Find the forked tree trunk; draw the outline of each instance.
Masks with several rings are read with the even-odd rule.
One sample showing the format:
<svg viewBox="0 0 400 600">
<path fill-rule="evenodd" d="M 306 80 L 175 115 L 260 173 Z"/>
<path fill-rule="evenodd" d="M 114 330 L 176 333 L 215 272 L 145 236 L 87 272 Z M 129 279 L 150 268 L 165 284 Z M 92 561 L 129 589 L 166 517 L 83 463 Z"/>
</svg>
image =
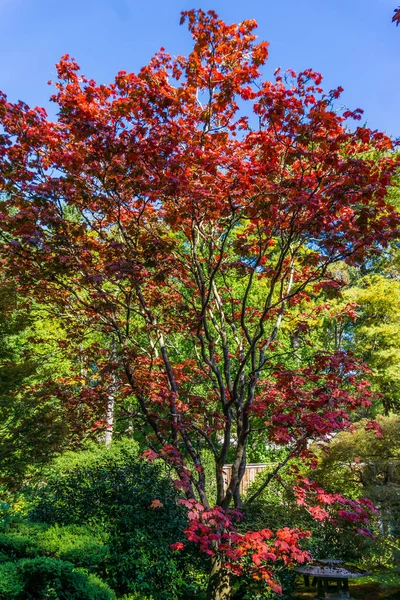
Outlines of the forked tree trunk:
<svg viewBox="0 0 400 600">
<path fill-rule="evenodd" d="M 229 573 L 223 566 L 221 559 L 214 555 L 211 562 L 211 568 L 207 592 L 207 600 L 230 600 L 232 596 L 231 578 Z"/>
</svg>

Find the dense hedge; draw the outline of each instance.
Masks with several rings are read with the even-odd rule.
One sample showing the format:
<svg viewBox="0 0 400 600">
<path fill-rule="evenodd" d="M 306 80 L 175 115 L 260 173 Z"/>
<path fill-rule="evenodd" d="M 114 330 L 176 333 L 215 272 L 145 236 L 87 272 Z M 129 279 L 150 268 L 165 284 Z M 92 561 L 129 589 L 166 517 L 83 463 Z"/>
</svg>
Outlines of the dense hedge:
<svg viewBox="0 0 400 600">
<path fill-rule="evenodd" d="M 30 559 L 24 559 L 17 561 L 8 561 L 0 564 L 0 600 L 113 600 L 115 595 L 108 585 L 95 576 L 75 568 L 72 563 L 48 557 L 39 557 Z"/>
<path fill-rule="evenodd" d="M 171 551 L 170 545 L 184 538 L 185 513 L 177 503 L 179 496 L 162 464 L 149 463 L 139 457 L 136 443 L 126 440 L 112 444 L 110 448 L 98 445 L 77 453 L 66 453 L 52 464 L 41 483 L 33 492 L 31 517 L 37 524 L 46 523 L 54 525 L 44 534 L 39 551 L 68 560 L 76 566 L 82 566 L 104 578 L 118 594 L 134 594 L 149 595 L 155 600 L 196 597 L 195 589 L 199 579 L 199 573 L 194 571 L 203 568 L 202 560 L 194 553 L 190 556 Z M 90 540 L 90 532 L 86 538 L 83 531 L 76 532 L 79 544 L 72 543 L 74 528 L 83 523 L 91 525 L 97 531 L 101 530 L 105 537 L 101 540 Z"/>
</svg>

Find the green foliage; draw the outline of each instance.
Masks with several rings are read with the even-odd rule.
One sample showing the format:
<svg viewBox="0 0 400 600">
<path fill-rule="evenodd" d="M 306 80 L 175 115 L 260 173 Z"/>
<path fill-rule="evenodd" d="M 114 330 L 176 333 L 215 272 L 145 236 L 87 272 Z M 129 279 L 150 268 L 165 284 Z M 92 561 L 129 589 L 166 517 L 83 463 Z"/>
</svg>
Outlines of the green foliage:
<svg viewBox="0 0 400 600">
<path fill-rule="evenodd" d="M 91 572 L 105 577 L 108 552 L 107 540 L 108 536 L 103 530 L 94 527 L 73 525 L 61 527 L 57 525 L 49 526 L 45 524 L 20 521 L 11 524 L 7 527 L 3 527 L 0 534 L 0 551 L 7 560 L 13 560 L 21 558 L 31 558 L 39 556 L 48 556 L 72 562 L 75 567 L 82 567 Z"/>
<path fill-rule="evenodd" d="M 164 515 L 157 514 L 152 519 L 148 518 L 146 522 L 136 522 L 135 518 L 118 520 L 112 534 L 110 542 L 110 557 L 108 565 L 110 576 L 110 583 L 114 589 L 120 593 L 137 593 L 145 596 L 149 595 L 155 600 L 170 600 L 180 597 L 194 596 L 194 586 L 188 575 L 186 560 L 174 555 L 169 548 L 170 544 L 176 539 L 176 519 L 170 519 L 167 510 Z M 127 526 L 127 532 L 120 528 Z M 158 509 L 161 514 L 165 509 Z"/>
<path fill-rule="evenodd" d="M 91 444 L 85 449 L 79 452 L 67 451 L 50 464 L 43 476 L 45 483 L 41 482 L 33 490 L 33 508 L 31 516 L 34 520 L 50 523 L 65 524 L 76 524 L 87 523 L 94 524 L 109 523 L 113 509 L 118 503 L 120 485 L 129 487 L 134 484 L 135 472 L 138 461 L 138 448 L 135 442 L 127 440 L 107 448 L 102 445 Z"/>
<path fill-rule="evenodd" d="M 386 410 L 400 406 L 400 281 L 391 279 L 384 275 L 376 274 L 363 277 L 357 284 L 344 292 L 343 297 L 344 301 L 356 303 L 359 318 L 352 327 L 353 333 L 351 344 L 352 350 L 360 354 L 372 370 L 371 379 L 375 390 L 383 395 L 383 402 Z"/>
<path fill-rule="evenodd" d="M 9 523 L 11 519 L 10 511 L 10 507 L 8 503 L 1 500 L 0 501 L 0 527 L 9 524 Z"/>
<path fill-rule="evenodd" d="M 377 573 L 370 576 L 364 577 L 359 579 L 358 582 L 361 585 L 366 583 L 370 583 L 375 582 L 379 583 L 382 589 L 389 589 L 395 586 L 400 586 L 400 574 L 393 572 L 380 572 L 382 573 Z"/>
<path fill-rule="evenodd" d="M 104 398 L 96 389 L 101 386 L 101 375 L 97 363 L 101 354 L 98 343 L 99 335 L 90 330 L 79 331 L 75 329 L 72 336 L 68 319 L 60 319 L 56 307 L 44 307 L 32 300 L 21 298 L 12 284 L 0 281 L 0 486 L 3 482 L 10 489 L 16 490 L 26 481 L 35 477 L 43 464 L 47 464 L 54 456 L 67 448 L 75 448 L 81 445 L 83 437 L 99 438 L 99 434 L 92 422 L 104 417 Z"/>
<path fill-rule="evenodd" d="M 282 461 L 286 456 L 288 450 L 284 447 L 280 447 L 266 444 L 262 437 L 258 438 L 255 436 L 251 436 L 249 442 L 249 448 L 247 453 L 248 459 L 248 463 L 263 463 L 273 465 Z"/>
<path fill-rule="evenodd" d="M 41 354 L 38 350 L 39 346 L 37 337 L 31 340 L 39 317 L 33 313 L 28 303 L 21 300 L 12 284 L 0 282 L 0 483 L 5 482 L 12 488 L 16 487 L 35 466 L 47 461 L 62 444 L 66 433 L 59 401 L 54 396 L 40 393 L 38 385 L 44 378 L 42 355 L 47 345 L 41 340 Z"/>
<path fill-rule="evenodd" d="M 34 490 L 32 515 L 33 520 L 55 524 L 42 537 L 40 544 L 43 550 L 102 574 L 104 570 L 104 549 L 96 542 L 81 536 L 78 543 L 74 543 L 74 527 L 81 522 L 99 526 L 107 533 L 107 577 L 110 584 L 118 593 L 137 593 L 143 596 L 150 595 L 156 600 L 168 600 L 179 596 L 190 597 L 195 586 L 189 564 L 198 560 L 195 556 L 187 557 L 172 551 L 170 545 L 184 538 L 185 512 L 177 503 L 179 497 L 161 464 L 154 463 L 150 464 L 138 457 L 138 445 L 130 439 L 113 443 L 108 449 L 103 445 L 90 445 L 87 450 L 76 453 L 68 452 L 56 459 L 48 469 L 43 482 Z M 88 553 L 87 563 L 82 562 Z"/>
<path fill-rule="evenodd" d="M 0 563 L 0 600 L 14 600 L 23 597 L 24 587 L 20 577 L 19 576 L 17 563 L 8 561 Z"/>
<path fill-rule="evenodd" d="M 36 536 L 24 535 L 18 532 L 10 531 L 9 532 L 0 534 L 0 552 L 7 556 L 8 560 L 11 560 L 21 558 L 36 557 L 39 553 Z"/>
<path fill-rule="evenodd" d="M 145 596 L 140 593 L 135 593 L 131 594 L 125 595 L 120 599 L 123 600 L 153 600 L 151 596 Z"/>
<path fill-rule="evenodd" d="M 67 524 L 109 524 L 111 519 L 115 518 L 115 511 L 121 503 L 128 502 L 134 504 L 136 491 L 148 482 L 160 479 L 159 487 L 162 491 L 164 483 L 170 491 L 171 487 L 159 464 L 150 464 L 138 458 L 139 450 L 135 441 L 124 439 L 108 448 L 99 444 L 89 444 L 86 449 L 79 452 L 66 452 L 52 463 L 43 475 L 44 482 L 40 482 L 33 490 L 33 506 L 31 517 L 35 520 L 48 523 Z"/>
<path fill-rule="evenodd" d="M 39 544 L 39 548 L 42 553 L 48 554 L 69 562 L 73 563 L 75 567 L 81 567 L 101 575 L 105 577 L 108 553 L 107 541 L 108 537 L 102 529 L 93 527 L 72 525 L 61 527 L 55 524 L 42 533 L 38 540 Z"/>
<path fill-rule="evenodd" d="M 51 558 L 40 557 L 29 559 L 24 559 L 17 562 L 6 562 L 0 565 L 0 600 L 111 600 L 115 597 L 112 591 L 106 584 L 96 577 L 88 574 L 81 570 L 76 570 L 71 563 Z"/>
</svg>

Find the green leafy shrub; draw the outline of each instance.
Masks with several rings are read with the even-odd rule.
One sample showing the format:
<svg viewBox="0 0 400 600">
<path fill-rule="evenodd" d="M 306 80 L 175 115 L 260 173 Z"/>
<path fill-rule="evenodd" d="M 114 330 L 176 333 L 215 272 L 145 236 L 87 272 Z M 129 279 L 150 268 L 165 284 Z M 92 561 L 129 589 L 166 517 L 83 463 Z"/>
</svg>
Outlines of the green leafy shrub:
<svg viewBox="0 0 400 600">
<path fill-rule="evenodd" d="M 45 524 L 20 521 L 12 523 L 7 527 L 3 527 L 0 534 L 0 562 L 22 558 L 32 558 L 38 556 L 48 556 L 72 562 L 75 567 L 82 567 L 103 577 L 105 575 L 108 552 L 107 535 L 104 531 L 98 528 L 74 525 L 70 526 L 49 526 Z"/>
<path fill-rule="evenodd" d="M 118 494 L 120 486 L 134 486 L 135 472 L 140 461 L 138 457 L 138 445 L 129 439 L 114 444 L 108 448 L 103 445 L 90 444 L 86 450 L 78 452 L 66 452 L 52 463 L 44 474 L 44 480 L 33 491 L 31 518 L 37 521 L 61 525 L 89 523 L 90 524 L 108 524 L 112 516 L 112 512 L 118 503 Z M 149 465 L 149 475 L 154 472 Z"/>
<path fill-rule="evenodd" d="M 138 593 L 132 593 L 134 594 L 125 595 L 120 599 L 123 600 L 152 600 L 154 599 L 150 596 L 143 596 L 142 594 Z"/>
<path fill-rule="evenodd" d="M 17 562 L 8 562 L 0 565 L 0 600 L 112 600 L 116 597 L 109 586 L 93 575 L 89 575 L 81 570 L 76 570 L 71 563 L 51 558 L 41 557 L 32 559 L 24 559 Z"/>
<path fill-rule="evenodd" d="M 7 556 L 8 561 L 13 559 L 35 557 L 39 554 L 39 551 L 36 536 L 29 535 L 25 535 L 17 530 L 11 528 L 4 533 L 0 533 L 0 552 Z"/>
<path fill-rule="evenodd" d="M 0 500 L 0 526 L 6 525 L 10 522 L 11 518 L 10 513 L 10 507 L 8 503 Z"/>
<path fill-rule="evenodd" d="M 45 479 L 36 490 L 32 501 L 33 507 L 31 519 L 65 526 L 46 533 L 44 547 L 47 552 L 62 542 L 63 549 L 57 550 L 57 556 L 94 571 L 103 576 L 106 564 L 107 580 L 116 592 L 123 594 L 137 593 L 143 597 L 150 596 L 155 600 L 167 600 L 179 597 L 194 597 L 195 584 L 191 564 L 197 561 L 201 568 L 201 559 L 171 551 L 170 545 L 184 538 L 183 530 L 186 522 L 185 512 L 177 503 L 180 496 L 173 486 L 164 466 L 156 461 L 150 464 L 139 458 L 137 445 L 129 440 L 114 443 L 109 447 L 92 445 L 87 450 L 76 453 L 66 453 L 55 461 L 47 472 Z M 93 555 L 95 564 L 83 561 L 91 540 L 81 546 L 70 544 L 66 536 L 66 526 L 72 527 L 83 523 L 89 523 L 103 529 L 108 535 L 108 557 L 98 546 Z M 51 546 L 49 536 L 53 536 L 55 546 Z"/>
<path fill-rule="evenodd" d="M 38 542 L 41 553 L 53 556 L 72 563 L 76 567 L 82 567 L 103 577 L 105 576 L 107 562 L 108 550 L 107 542 L 108 536 L 104 531 L 98 528 L 73 525 L 63 526 L 53 525 L 42 533 Z"/>
<path fill-rule="evenodd" d="M 15 600 L 22 596 L 23 590 L 23 584 L 19 576 L 17 563 L 9 561 L 0 563 L 0 600 Z"/>
<path fill-rule="evenodd" d="M 150 596 L 155 600 L 168 600 L 179 596 L 188 597 L 192 587 L 188 575 L 186 559 L 179 554 L 171 552 L 170 545 L 183 537 L 183 530 L 186 521 L 185 514 L 177 504 L 178 497 L 169 479 L 163 473 L 161 467 L 154 464 L 150 465 L 143 461 L 138 461 L 133 472 L 123 474 L 123 478 L 118 480 L 111 519 L 108 528 L 110 533 L 109 544 L 110 554 L 108 564 L 109 582 L 118 593 L 138 593 L 144 596 Z"/>
</svg>

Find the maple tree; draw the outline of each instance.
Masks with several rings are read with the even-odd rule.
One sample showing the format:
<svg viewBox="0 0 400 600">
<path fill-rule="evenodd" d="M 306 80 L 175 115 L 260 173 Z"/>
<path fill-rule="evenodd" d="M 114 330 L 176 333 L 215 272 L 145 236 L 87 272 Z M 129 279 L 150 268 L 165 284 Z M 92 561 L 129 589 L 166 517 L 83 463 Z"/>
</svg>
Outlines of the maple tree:
<svg viewBox="0 0 400 600">
<path fill-rule="evenodd" d="M 362 364 L 345 352 L 317 352 L 300 368 L 283 367 L 279 333 L 285 320 L 321 290 L 341 288 L 329 268 L 340 260 L 354 265 L 385 247 L 398 229 L 398 214 L 385 197 L 398 163 L 390 137 L 361 125 L 351 128 L 349 123 L 360 121 L 362 110 L 336 112 L 333 105 L 343 89 L 323 93 L 321 75 L 312 71 L 275 73 L 275 81 L 261 81 L 261 68 L 268 56 L 268 43 L 256 43 L 255 20 L 227 26 L 214 12 L 184 11 L 194 42 L 190 56 L 173 59 L 163 49 L 137 74 L 120 72 L 111 85 L 98 84 L 80 73 L 77 63 L 66 54 L 57 66 L 54 101 L 58 106 L 58 119 L 51 122 L 43 108 L 33 108 L 0 95 L 0 167 L 2 263 L 5 272 L 42 304 L 50 304 L 71 321 L 100 332 L 109 341 L 106 349 L 112 386 L 129 408 L 130 418 L 147 442 L 146 458 L 163 458 L 176 473 L 175 486 L 185 494 L 189 521 L 186 535 L 212 557 L 209 598 L 230 598 L 230 576 L 247 570 L 277 591 L 272 564 L 308 561 L 309 555 L 299 547 L 306 533 L 290 529 L 242 533 L 238 524 L 243 506 L 239 487 L 246 468 L 246 447 L 254 429 L 261 430 L 265 442 L 286 447 L 287 456 L 264 481 L 262 488 L 293 458 L 312 459 L 307 444 L 350 426 L 348 411 L 370 402 Z M 327 494 L 301 478 L 298 483 L 299 500 L 318 518 L 329 518 L 328 506 L 341 505 L 342 516 L 364 527 L 370 505 Z M 217 493 L 216 506 L 210 506 L 203 462 L 205 448 L 214 458 Z M 230 484 L 224 485 L 223 465 L 232 460 Z M 296 312 L 298 328 L 307 327 L 308 314 Z"/>
<path fill-rule="evenodd" d="M 391 21 L 396 23 L 396 26 L 398 26 L 400 22 L 400 8 L 398 8 L 394 10 L 394 14 Z"/>
</svg>

